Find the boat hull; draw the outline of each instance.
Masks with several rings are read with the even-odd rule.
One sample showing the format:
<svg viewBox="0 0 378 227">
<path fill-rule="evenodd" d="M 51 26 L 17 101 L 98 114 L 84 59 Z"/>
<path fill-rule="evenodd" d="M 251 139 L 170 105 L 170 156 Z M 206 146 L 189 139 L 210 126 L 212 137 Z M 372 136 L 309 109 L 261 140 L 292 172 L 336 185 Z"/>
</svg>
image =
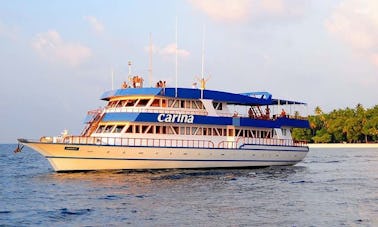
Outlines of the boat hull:
<svg viewBox="0 0 378 227">
<path fill-rule="evenodd" d="M 146 169 L 209 168 L 226 168 L 249 167 L 259 167 L 281 165 L 293 165 L 303 160 L 309 150 L 307 146 L 298 147 L 292 146 L 283 146 L 245 145 L 243 149 L 199 148 L 173 147 L 155 147 L 135 146 L 93 145 L 33 142 L 24 142 L 22 143 L 37 151 L 46 157 L 56 172 L 65 171 L 108 170 L 121 169 Z"/>
</svg>

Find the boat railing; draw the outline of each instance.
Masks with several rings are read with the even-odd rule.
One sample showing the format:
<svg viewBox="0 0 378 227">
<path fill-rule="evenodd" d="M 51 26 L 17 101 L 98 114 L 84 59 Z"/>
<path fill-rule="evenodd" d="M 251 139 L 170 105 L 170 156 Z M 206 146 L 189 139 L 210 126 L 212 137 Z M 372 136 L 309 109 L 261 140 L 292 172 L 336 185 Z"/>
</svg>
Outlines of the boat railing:
<svg viewBox="0 0 378 227">
<path fill-rule="evenodd" d="M 261 117 L 251 117 L 246 114 L 234 113 L 218 113 L 218 116 L 225 117 L 243 118 L 257 119 L 260 120 L 275 120 L 279 118 L 285 118 L 299 120 L 308 120 L 308 117 L 303 116 L 291 115 L 287 115 L 283 116 L 276 114 L 269 117 L 259 116 Z"/>
<path fill-rule="evenodd" d="M 135 146 L 158 147 L 174 147 L 197 148 L 214 148 L 214 142 L 207 140 L 196 140 L 174 139 L 167 139 L 145 138 L 129 138 L 107 137 L 99 137 L 77 136 L 68 136 L 63 139 L 61 143 L 72 144 L 95 145 L 106 145 L 129 146 Z"/>
<path fill-rule="evenodd" d="M 290 139 L 286 139 L 268 138 L 254 138 L 244 137 L 240 137 L 235 141 L 223 141 L 218 144 L 218 148 L 241 148 L 245 146 L 246 145 L 254 145 L 275 146 L 287 146 L 302 147 L 307 146 L 307 141 L 298 141 Z"/>
<path fill-rule="evenodd" d="M 208 114 L 206 110 L 196 109 L 190 110 L 192 109 L 173 109 L 165 108 L 163 109 L 159 107 L 160 108 L 148 107 L 106 107 L 105 112 L 124 112 L 139 113 L 143 112 L 148 113 L 162 113 L 181 114 L 189 114 L 202 115 L 206 115 Z"/>
</svg>

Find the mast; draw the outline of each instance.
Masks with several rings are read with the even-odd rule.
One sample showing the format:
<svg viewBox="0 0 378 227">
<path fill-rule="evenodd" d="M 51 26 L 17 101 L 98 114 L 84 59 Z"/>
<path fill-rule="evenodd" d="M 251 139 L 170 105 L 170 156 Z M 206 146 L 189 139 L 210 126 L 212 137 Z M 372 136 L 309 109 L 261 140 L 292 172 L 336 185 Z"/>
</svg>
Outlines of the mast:
<svg viewBox="0 0 378 227">
<path fill-rule="evenodd" d="M 148 69 L 149 73 L 149 79 L 150 87 L 152 87 L 152 54 L 153 50 L 152 47 L 153 49 L 152 44 L 152 35 L 150 31 L 149 39 L 150 43 L 149 48 L 149 71 Z"/>
<path fill-rule="evenodd" d="M 176 15 L 176 33 L 175 37 L 176 43 L 175 56 L 176 54 L 175 59 L 175 80 L 176 78 L 175 87 L 175 97 L 179 96 L 178 95 L 177 92 L 178 94 L 178 19 Z"/>
</svg>

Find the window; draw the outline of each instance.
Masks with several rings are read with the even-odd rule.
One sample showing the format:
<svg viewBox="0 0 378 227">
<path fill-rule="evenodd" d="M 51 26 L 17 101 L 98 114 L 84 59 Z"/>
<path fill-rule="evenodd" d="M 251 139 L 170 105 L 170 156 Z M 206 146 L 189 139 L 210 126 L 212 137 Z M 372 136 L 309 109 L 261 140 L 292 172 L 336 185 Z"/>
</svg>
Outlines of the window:
<svg viewBox="0 0 378 227">
<path fill-rule="evenodd" d="M 143 107 L 147 105 L 149 101 L 149 99 L 140 99 L 138 103 L 137 102 L 137 107 Z"/>
<path fill-rule="evenodd" d="M 239 129 L 235 129 L 235 135 L 238 136 L 243 136 L 241 135 L 240 135 L 242 131 L 242 130 Z"/>
<path fill-rule="evenodd" d="M 222 103 L 214 102 L 213 101 L 213 105 L 214 109 L 218 110 L 222 110 Z"/>
<path fill-rule="evenodd" d="M 168 107 L 175 108 L 180 108 L 181 106 L 181 100 L 169 99 L 168 102 Z"/>
<path fill-rule="evenodd" d="M 134 132 L 136 133 L 140 133 L 140 125 L 134 125 L 135 129 Z"/>
<path fill-rule="evenodd" d="M 199 127 L 192 127 L 192 135 L 196 135 L 198 128 Z"/>
<path fill-rule="evenodd" d="M 145 133 L 152 134 L 154 133 L 154 126 L 150 125 L 146 131 L 145 132 Z"/>
<path fill-rule="evenodd" d="M 177 134 L 175 135 L 179 134 L 179 127 L 177 127 L 167 126 L 167 134 Z"/>
<path fill-rule="evenodd" d="M 191 101 L 187 100 L 185 102 L 185 108 L 190 108 Z"/>
<path fill-rule="evenodd" d="M 119 107 L 124 107 L 126 105 L 127 101 L 128 100 L 122 100 L 119 105 L 121 106 Z"/>
<path fill-rule="evenodd" d="M 147 125 L 143 125 L 141 126 L 142 130 L 141 128 L 141 133 L 146 133 L 148 128 L 148 126 Z"/>
<path fill-rule="evenodd" d="M 129 125 L 125 132 L 128 133 L 133 133 L 133 125 Z"/>
<path fill-rule="evenodd" d="M 195 105 L 198 107 L 195 109 L 204 109 L 203 105 L 201 101 L 195 101 Z"/>
<path fill-rule="evenodd" d="M 154 99 L 152 103 L 151 104 L 152 107 L 159 107 L 160 105 L 160 99 Z"/>
<path fill-rule="evenodd" d="M 137 100 L 127 100 L 126 106 L 129 107 L 133 107 L 136 101 Z"/>
<path fill-rule="evenodd" d="M 156 129 L 155 133 L 157 134 L 161 134 L 161 126 L 156 126 L 155 131 Z"/>
<path fill-rule="evenodd" d="M 104 133 L 110 133 L 111 132 L 113 127 L 115 126 L 113 125 L 109 125 L 105 127 Z"/>
<path fill-rule="evenodd" d="M 162 101 L 162 107 L 167 107 L 167 101 L 168 100 L 164 99 Z"/>
<path fill-rule="evenodd" d="M 196 135 L 202 135 L 202 128 L 200 127 L 198 127 L 196 133 Z"/>
<path fill-rule="evenodd" d="M 223 136 L 222 131 L 223 131 L 222 128 L 216 128 L 216 131 L 219 136 Z"/>
<path fill-rule="evenodd" d="M 117 125 L 114 130 L 114 133 L 120 133 L 124 127 L 124 125 Z"/>
<path fill-rule="evenodd" d="M 118 101 L 116 105 L 116 107 L 122 107 L 122 101 Z"/>
<path fill-rule="evenodd" d="M 108 107 L 115 107 L 117 101 L 111 101 L 108 103 Z"/>
<path fill-rule="evenodd" d="M 168 99 L 168 107 L 172 107 L 174 102 L 174 100 L 172 99 Z"/>
<path fill-rule="evenodd" d="M 179 100 L 175 100 L 172 107 L 177 108 L 179 108 Z"/>
<path fill-rule="evenodd" d="M 101 127 L 100 125 L 96 131 L 96 133 L 102 133 L 103 129 L 104 131 L 105 126 L 103 125 L 101 125 Z"/>
<path fill-rule="evenodd" d="M 198 107 L 195 102 L 196 101 L 191 101 L 191 108 L 194 109 L 198 109 Z"/>
</svg>

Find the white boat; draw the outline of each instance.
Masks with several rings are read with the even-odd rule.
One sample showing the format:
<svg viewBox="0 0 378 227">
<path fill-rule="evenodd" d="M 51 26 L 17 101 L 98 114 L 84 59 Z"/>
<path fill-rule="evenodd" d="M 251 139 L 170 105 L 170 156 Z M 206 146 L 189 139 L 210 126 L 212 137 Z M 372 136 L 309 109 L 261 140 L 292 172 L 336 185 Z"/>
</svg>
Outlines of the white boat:
<svg viewBox="0 0 378 227">
<path fill-rule="evenodd" d="M 309 123 L 306 117 L 301 117 L 298 111 L 293 111 L 294 107 L 301 108 L 305 103 L 293 101 L 273 99 L 271 94 L 264 92 L 254 92 L 239 94 L 205 89 L 165 87 L 165 83 L 158 83 L 157 87 L 143 88 L 141 83 L 136 83 L 131 87 L 126 87 L 106 92 L 100 98 L 108 103 L 104 108 L 88 112 L 85 122 L 86 126 L 81 135 L 76 136 L 68 135 L 66 131 L 61 136 L 51 137 L 43 137 L 38 140 L 18 139 L 19 143 L 27 146 L 37 151 L 47 158 L 55 171 L 71 171 L 129 169 L 207 168 L 252 167 L 282 165 L 293 165 L 303 160 L 309 150 L 306 142 L 294 141 L 291 136 L 291 128 L 309 128 Z M 287 110 L 289 106 L 293 114 L 282 112 L 283 108 Z"/>
</svg>

